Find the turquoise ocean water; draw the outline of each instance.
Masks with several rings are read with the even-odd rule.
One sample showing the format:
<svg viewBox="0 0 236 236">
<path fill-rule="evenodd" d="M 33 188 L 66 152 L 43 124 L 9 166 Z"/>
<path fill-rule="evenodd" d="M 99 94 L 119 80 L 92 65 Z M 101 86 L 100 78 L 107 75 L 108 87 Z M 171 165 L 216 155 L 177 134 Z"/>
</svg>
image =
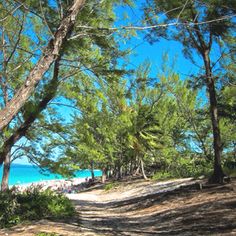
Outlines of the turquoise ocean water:
<svg viewBox="0 0 236 236">
<path fill-rule="evenodd" d="M 11 166 L 9 182 L 9 185 L 22 184 L 36 182 L 46 180 L 60 179 L 64 179 L 62 176 L 51 173 L 47 171 L 46 173 L 42 173 L 38 167 L 36 166 L 30 165 L 12 164 Z M 75 173 L 75 177 L 76 177 L 80 178 L 91 177 L 91 174 L 89 170 L 80 170 Z M 95 170 L 95 176 L 101 176 L 101 171 L 99 170 Z M 0 176 L 2 179 L 2 170 L 3 168 L 1 166 L 0 171 Z"/>
</svg>

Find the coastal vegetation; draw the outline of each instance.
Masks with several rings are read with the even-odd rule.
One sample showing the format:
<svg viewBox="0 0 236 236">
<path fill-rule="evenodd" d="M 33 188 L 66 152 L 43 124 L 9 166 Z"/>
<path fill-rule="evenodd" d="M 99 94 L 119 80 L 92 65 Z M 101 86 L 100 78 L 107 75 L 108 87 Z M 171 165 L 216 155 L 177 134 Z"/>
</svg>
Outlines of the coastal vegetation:
<svg viewBox="0 0 236 236">
<path fill-rule="evenodd" d="M 206 177 L 211 184 L 224 184 L 236 175 L 236 97 L 235 30 L 236 0 L 208 0 L 175 0 L 171 1 L 161 0 L 115 0 L 104 1 L 84 0 L 65 1 L 55 0 L 7 0 L 0 2 L 0 150 L 0 165 L 3 169 L 0 197 L 0 226 L 5 227 L 27 220 L 38 220 L 43 218 L 71 216 L 75 213 L 73 205 L 65 196 L 48 190 L 42 191 L 36 188 L 21 192 L 9 188 L 9 175 L 12 161 L 23 158 L 43 169 L 71 178 L 78 169 L 89 169 L 91 173 L 91 183 L 95 183 L 94 169 L 102 170 L 101 181 L 104 185 L 107 192 L 118 187 L 117 181 L 130 177 L 141 177 L 146 180 L 158 180 L 188 177 Z M 162 43 L 174 42 L 183 53 L 178 57 L 172 52 L 162 52 L 162 59 L 157 66 L 142 50 L 139 61 L 134 55 L 141 42 L 151 44 L 153 54 L 158 54 Z M 189 74 L 184 63 L 193 68 Z"/>
<path fill-rule="evenodd" d="M 0 193 L 0 228 L 5 227 L 9 227 L 22 222 L 23 221 L 28 221 L 44 219 L 57 219 L 66 218 L 70 217 L 74 215 L 75 211 L 74 207 L 71 201 L 63 195 L 50 190 L 49 189 L 42 191 L 40 187 L 33 187 L 29 188 L 24 191 L 20 191 L 15 188 Z"/>
<path fill-rule="evenodd" d="M 93 188 L 69 197 L 72 199 L 78 213 L 68 219 L 48 219 L 25 222 L 14 227 L 6 229 L 0 229 L 0 235 L 19 236 L 75 236 L 79 235 L 84 236 L 89 235 L 94 236 L 107 235 L 111 236 L 116 235 L 143 235 L 147 236 L 156 235 L 223 235 L 234 235 L 236 231 L 235 191 L 236 183 L 234 178 L 230 184 L 206 186 L 205 180 L 180 179 L 165 181 L 148 181 L 141 179 L 127 179 L 118 180 L 110 190 L 106 190 L 105 185 L 95 188 Z M 201 183 L 204 183 L 201 190 Z"/>
</svg>

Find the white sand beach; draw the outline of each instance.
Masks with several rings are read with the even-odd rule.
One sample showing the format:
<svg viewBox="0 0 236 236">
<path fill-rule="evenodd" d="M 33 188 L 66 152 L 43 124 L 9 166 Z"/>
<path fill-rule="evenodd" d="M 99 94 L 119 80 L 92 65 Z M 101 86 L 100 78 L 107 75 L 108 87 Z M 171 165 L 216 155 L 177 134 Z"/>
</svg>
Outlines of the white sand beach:
<svg viewBox="0 0 236 236">
<path fill-rule="evenodd" d="M 69 179 L 61 179 L 47 180 L 36 182 L 24 184 L 19 184 L 11 186 L 9 187 L 11 188 L 15 188 L 20 191 L 24 191 L 29 188 L 39 187 L 42 191 L 43 190 L 49 189 L 69 194 L 72 193 L 76 193 L 83 189 L 90 183 L 91 179 L 89 178 L 73 178 Z"/>
</svg>

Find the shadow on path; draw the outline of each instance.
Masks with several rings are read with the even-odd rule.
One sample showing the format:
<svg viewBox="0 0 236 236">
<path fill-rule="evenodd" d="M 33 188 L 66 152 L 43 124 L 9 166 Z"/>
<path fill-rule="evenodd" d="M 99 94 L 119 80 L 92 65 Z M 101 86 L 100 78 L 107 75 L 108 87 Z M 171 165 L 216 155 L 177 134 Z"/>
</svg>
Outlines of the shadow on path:
<svg viewBox="0 0 236 236">
<path fill-rule="evenodd" d="M 147 196 L 142 196 L 125 200 L 113 201 L 104 203 L 81 200 L 75 203 L 80 211 L 80 219 L 79 223 L 81 227 L 98 235 L 187 235 L 212 235 L 219 234 L 236 235 L 236 196 L 235 192 L 231 187 L 225 186 L 215 189 L 205 189 L 201 191 L 197 190 L 197 186 L 183 187 L 174 191 L 157 194 L 151 194 Z"/>
<path fill-rule="evenodd" d="M 204 235 L 236 235 L 236 179 L 233 183 L 219 186 L 203 186 L 203 189 L 199 189 L 199 184 L 184 185 L 172 191 L 173 183 L 165 186 L 154 182 L 146 183 L 146 190 L 142 186 L 142 182 L 138 182 L 125 187 L 120 190 L 114 190 L 110 194 L 101 190 L 98 195 L 97 190 L 79 194 L 80 200 L 73 200 L 77 210 L 77 214 L 72 219 L 57 221 L 43 220 L 14 227 L 8 230 L 0 230 L 0 235 L 19 236 L 34 236 L 41 232 L 54 232 L 61 236 L 91 236 L 100 235 L 115 236 L 124 235 L 128 236 L 137 235 L 141 236 L 162 235 L 179 235 L 183 236 Z M 135 190 L 133 195 L 127 195 L 127 190 Z M 112 199 L 111 197 L 117 194 L 117 199 Z"/>
</svg>

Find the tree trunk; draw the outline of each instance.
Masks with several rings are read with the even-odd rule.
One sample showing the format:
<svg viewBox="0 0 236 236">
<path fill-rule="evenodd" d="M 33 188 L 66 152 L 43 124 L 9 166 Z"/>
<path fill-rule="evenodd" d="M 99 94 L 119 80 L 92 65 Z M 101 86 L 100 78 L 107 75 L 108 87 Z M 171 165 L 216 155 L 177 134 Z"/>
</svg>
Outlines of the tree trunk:
<svg viewBox="0 0 236 236">
<path fill-rule="evenodd" d="M 24 105 L 35 89 L 40 80 L 42 80 L 43 76 L 47 71 L 53 62 L 57 59 L 64 44 L 68 36 L 71 32 L 73 28 L 76 21 L 76 17 L 83 6 L 84 6 L 85 0 L 75 0 L 73 6 L 68 10 L 68 14 L 62 21 L 54 35 L 54 37 L 50 41 L 46 47 L 41 57 L 29 74 L 24 83 L 15 94 L 14 96 L 4 109 L 0 110 L 0 131 L 4 129 L 11 121 L 19 111 Z"/>
<path fill-rule="evenodd" d="M 134 153 L 134 157 L 133 170 L 134 170 L 132 174 L 134 176 L 139 175 L 140 171 L 140 161 L 136 153 L 137 152 Z"/>
<path fill-rule="evenodd" d="M 148 179 L 145 173 L 143 160 L 141 158 L 140 163 L 141 169 L 143 177 L 145 180 L 149 180 Z"/>
<path fill-rule="evenodd" d="M 96 180 L 95 179 L 94 168 L 94 164 L 92 160 L 91 165 L 91 173 L 92 181 Z"/>
<path fill-rule="evenodd" d="M 140 165 L 139 165 L 133 175 L 136 176 L 140 173 Z"/>
<path fill-rule="evenodd" d="M 132 175 L 134 171 L 133 165 L 133 161 L 131 160 L 129 167 L 129 175 Z"/>
<path fill-rule="evenodd" d="M 102 170 L 102 183 L 105 183 L 106 181 L 106 176 L 107 178 L 106 173 L 106 169 L 104 167 Z"/>
<path fill-rule="evenodd" d="M 117 178 L 118 180 L 122 178 L 122 167 L 119 162 L 117 169 Z"/>
<path fill-rule="evenodd" d="M 10 172 L 11 158 L 10 150 L 6 150 L 6 151 L 1 154 L 1 155 L 5 155 L 5 156 L 4 160 L 5 159 L 3 168 L 3 172 L 1 184 L 1 191 L 7 191 L 5 190 L 9 189 L 9 176 Z"/>
<path fill-rule="evenodd" d="M 210 108 L 211 121 L 212 125 L 213 136 L 214 156 L 214 171 L 212 176 L 210 177 L 209 182 L 214 183 L 223 183 L 223 180 L 225 175 L 222 168 L 221 163 L 221 159 L 222 147 L 220 131 L 219 124 L 218 113 L 217 100 L 214 80 L 212 76 L 210 61 L 209 55 L 209 51 L 205 51 L 203 55 L 205 67 L 206 75 L 207 88 L 209 96 Z"/>
<path fill-rule="evenodd" d="M 46 108 L 48 104 L 55 95 L 56 92 L 59 84 L 58 85 L 59 68 L 59 64 L 61 56 L 59 56 L 55 62 L 54 66 L 53 77 L 51 81 L 49 83 L 45 88 L 43 92 L 44 96 L 41 101 L 37 104 L 37 109 L 34 110 L 24 121 L 12 135 L 6 140 L 5 141 L 3 145 L 3 150 L 4 150 L 10 147 L 10 148 L 27 133 L 28 130 L 41 112 Z M 4 157 L 5 159 L 6 155 L 0 155 L 0 166 L 4 161 Z"/>
</svg>

